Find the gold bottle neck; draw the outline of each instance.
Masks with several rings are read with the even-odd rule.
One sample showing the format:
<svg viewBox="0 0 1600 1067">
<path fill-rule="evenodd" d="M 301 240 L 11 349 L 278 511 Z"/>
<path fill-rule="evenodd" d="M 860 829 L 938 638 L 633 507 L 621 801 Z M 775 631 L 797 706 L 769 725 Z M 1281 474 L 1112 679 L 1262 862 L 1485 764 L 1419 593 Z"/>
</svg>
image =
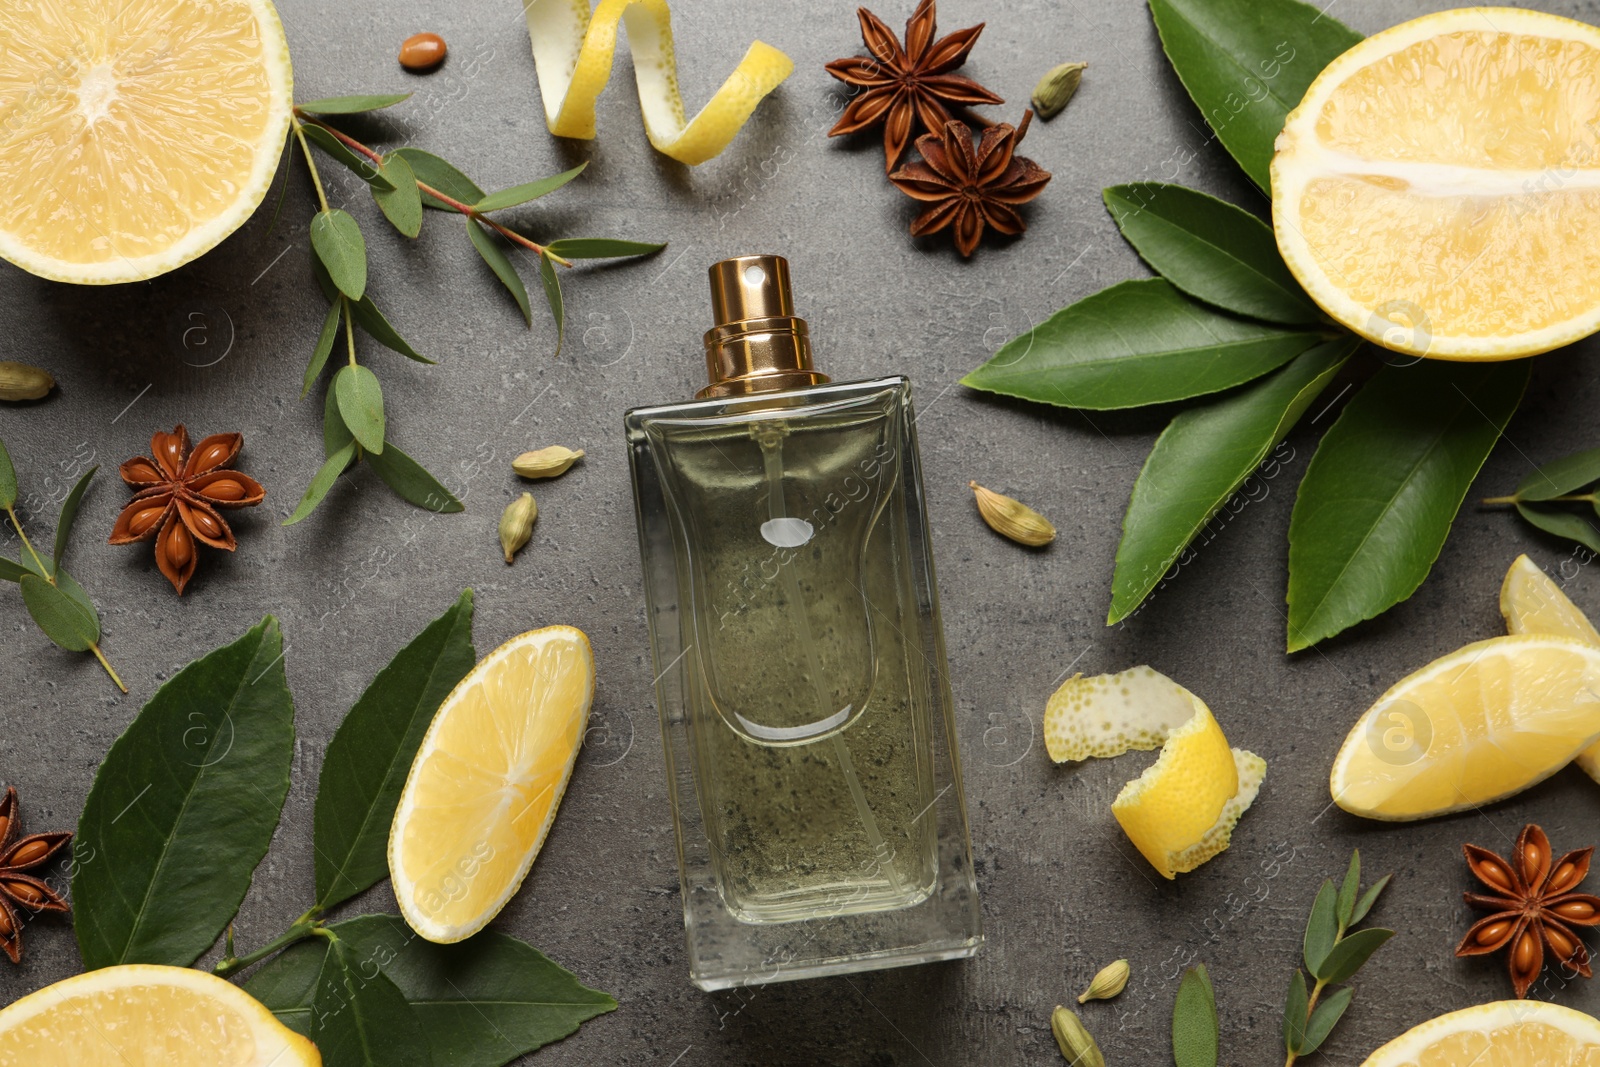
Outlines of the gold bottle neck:
<svg viewBox="0 0 1600 1067">
<path fill-rule="evenodd" d="M 823 384 L 831 379 L 814 369 L 808 330 L 804 320 L 794 315 L 787 261 L 780 256 L 740 256 L 713 264 L 709 270 L 715 326 L 704 335 L 709 384 L 696 394 L 698 399 L 744 396 Z"/>
</svg>

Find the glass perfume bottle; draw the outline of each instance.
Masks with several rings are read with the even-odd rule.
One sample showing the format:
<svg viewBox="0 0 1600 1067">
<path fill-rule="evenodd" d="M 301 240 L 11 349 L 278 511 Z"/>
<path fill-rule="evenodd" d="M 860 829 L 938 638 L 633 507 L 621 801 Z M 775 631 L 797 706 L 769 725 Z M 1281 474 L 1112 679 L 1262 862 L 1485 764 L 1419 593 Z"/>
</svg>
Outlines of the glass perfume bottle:
<svg viewBox="0 0 1600 1067">
<path fill-rule="evenodd" d="M 692 981 L 709 990 L 971 956 L 983 942 L 908 382 L 903 376 L 836 384 L 813 369 L 806 323 L 794 316 L 786 260 L 746 255 L 710 267 L 715 327 L 704 336 L 710 383 L 692 402 L 634 409 L 626 418 L 659 702 L 675 819 Z"/>
</svg>

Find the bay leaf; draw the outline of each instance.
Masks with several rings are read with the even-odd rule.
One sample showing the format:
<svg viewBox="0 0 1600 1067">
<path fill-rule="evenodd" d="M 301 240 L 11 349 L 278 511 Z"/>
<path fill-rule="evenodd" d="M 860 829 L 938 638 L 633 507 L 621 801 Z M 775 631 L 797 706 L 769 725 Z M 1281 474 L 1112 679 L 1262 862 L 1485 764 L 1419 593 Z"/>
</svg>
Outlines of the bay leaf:
<svg viewBox="0 0 1600 1067">
<path fill-rule="evenodd" d="M 392 94 L 361 94 L 322 98 L 295 105 L 298 110 L 319 114 L 349 114 L 367 112 L 389 107 L 409 99 L 413 94 L 408 92 Z"/>
<path fill-rule="evenodd" d="M 361 365 L 347 365 L 340 368 L 333 381 L 340 417 L 366 453 L 381 453 L 384 444 L 385 418 L 382 391 L 376 376 L 370 369 Z"/>
<path fill-rule="evenodd" d="M 466 218 L 466 226 L 470 241 L 481 257 L 512 296 L 528 324 L 532 323 L 530 301 L 526 288 L 499 239 L 489 229 L 476 219 Z"/>
<path fill-rule="evenodd" d="M 482 214 L 526 203 L 543 196 L 565 185 L 583 172 L 589 163 L 585 162 L 562 173 L 546 178 L 504 189 L 480 198 L 473 206 L 474 212 Z"/>
<path fill-rule="evenodd" d="M 318 259 L 339 291 L 354 300 L 359 300 L 364 293 L 367 277 L 366 246 L 358 224 L 354 218 L 340 208 L 318 211 L 310 226 L 311 243 Z"/>
<path fill-rule="evenodd" d="M 464 504 L 418 462 L 400 449 L 391 441 L 386 441 L 384 451 L 378 454 L 368 454 L 367 461 L 380 478 L 400 497 L 410 503 L 436 513 L 458 513 L 464 510 Z"/>
</svg>

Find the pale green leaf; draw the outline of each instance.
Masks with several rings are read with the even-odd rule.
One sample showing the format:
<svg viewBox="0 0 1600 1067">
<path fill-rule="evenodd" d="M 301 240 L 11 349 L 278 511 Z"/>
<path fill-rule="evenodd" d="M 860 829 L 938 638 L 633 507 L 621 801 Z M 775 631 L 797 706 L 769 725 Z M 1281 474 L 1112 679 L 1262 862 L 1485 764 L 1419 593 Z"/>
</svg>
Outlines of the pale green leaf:
<svg viewBox="0 0 1600 1067">
<path fill-rule="evenodd" d="M 554 265 L 546 253 L 539 256 L 539 267 L 545 295 L 558 330 L 558 339 L 554 355 L 559 356 L 564 338 L 564 308 L 559 279 Z"/>
<path fill-rule="evenodd" d="M 464 510 L 464 504 L 422 466 L 390 441 L 386 441 L 383 453 L 367 455 L 368 464 L 395 493 L 408 502 L 436 513 L 458 513 Z"/>
<path fill-rule="evenodd" d="M 365 242 L 356 220 L 341 209 L 320 210 L 313 219 L 310 229 L 311 243 L 318 259 L 326 269 L 329 277 L 340 292 L 357 301 L 364 294 L 367 277 L 367 263 Z"/>
<path fill-rule="evenodd" d="M 11 459 L 3 441 L 0 441 L 0 510 L 12 508 L 15 504 L 18 493 L 18 485 L 17 476 Z"/>
<path fill-rule="evenodd" d="M 340 368 L 333 381 L 340 417 L 362 448 L 369 454 L 381 453 L 384 444 L 385 418 L 382 392 L 376 375 L 367 367 L 360 365 L 347 365 Z"/>
<path fill-rule="evenodd" d="M 1304 1033 L 1300 1051 L 1301 1055 L 1310 1055 L 1318 1050 L 1347 1009 L 1354 995 L 1354 988 L 1345 987 L 1333 991 L 1323 999 L 1312 1013 Z"/>
<path fill-rule="evenodd" d="M 1188 969 L 1183 976 L 1175 1003 L 1172 1022 L 1173 1058 L 1177 1067 L 1217 1067 L 1219 1051 L 1219 1026 L 1213 991 L 1206 969 L 1203 965 Z"/>
<path fill-rule="evenodd" d="M 352 439 L 340 449 L 328 457 L 311 482 L 293 514 L 282 525 L 286 526 L 295 524 L 310 514 L 323 500 L 337 479 L 348 467 L 355 456 L 356 442 Z"/>
<path fill-rule="evenodd" d="M 1353 923 L 1353 915 L 1360 888 L 1361 864 L 1359 850 L 1355 850 L 1337 898 L 1336 912 L 1339 930 L 1344 931 L 1349 929 Z"/>
<path fill-rule="evenodd" d="M 1322 885 L 1315 899 L 1304 934 L 1303 945 L 1303 956 L 1307 969 L 1315 976 L 1338 939 L 1337 892 L 1331 880 L 1326 880 Z"/>
<path fill-rule="evenodd" d="M 75 522 L 84 495 L 98 468 L 93 466 L 83 474 L 68 495 L 61 508 L 54 540 L 52 558 L 53 566 L 58 569 L 66 551 L 72 528 Z"/>
<path fill-rule="evenodd" d="M 468 207 L 484 199 L 486 193 L 461 171 L 437 155 L 413 148 L 403 146 L 389 155 L 404 158 L 412 169 L 416 180 Z M 425 207 L 444 210 L 455 210 L 424 190 L 422 195 Z"/>
<path fill-rule="evenodd" d="M 392 189 L 392 182 L 382 174 L 378 165 L 368 158 L 357 154 L 325 129 L 312 123 L 304 123 L 301 128 L 305 136 L 326 154 L 365 181 L 375 191 Z"/>
<path fill-rule="evenodd" d="M 29 572 L 20 576 L 19 583 L 26 608 L 38 627 L 50 640 L 63 649 L 76 652 L 87 651 L 99 638 L 98 620 L 93 612 L 85 613 L 81 605 L 64 591 L 35 573 Z"/>
<path fill-rule="evenodd" d="M 466 224 L 469 237 L 473 245 L 488 266 L 513 297 L 528 324 L 532 323 L 531 309 L 528 293 L 505 249 L 497 238 L 477 219 L 467 218 Z"/>
<path fill-rule="evenodd" d="M 1329 952 L 1321 967 L 1314 972 L 1318 979 L 1330 985 L 1348 981 L 1365 964 L 1373 953 L 1395 935 L 1395 931 L 1378 928 L 1369 928 L 1354 932 L 1338 941 Z"/>
<path fill-rule="evenodd" d="M 297 104 L 296 108 L 301 111 L 319 114 L 349 114 L 367 112 L 386 108 L 407 100 L 413 93 L 349 95 L 317 99 L 309 102 Z"/>
<path fill-rule="evenodd" d="M 337 299 L 330 304 L 318 340 L 304 376 L 301 398 L 306 396 L 324 369 L 336 340 L 341 319 L 342 301 Z"/>
<path fill-rule="evenodd" d="M 1293 973 L 1285 1003 L 1282 1025 L 1282 1032 L 1286 1051 L 1299 1056 L 1305 1041 L 1305 1032 L 1309 1014 L 1309 996 L 1303 972 L 1297 967 Z"/>
<path fill-rule="evenodd" d="M 1351 916 L 1350 927 L 1358 924 L 1367 916 L 1383 891 L 1392 879 L 1392 875 L 1386 875 L 1368 889 L 1357 904 Z"/>
<path fill-rule="evenodd" d="M 666 243 L 650 243 L 616 239 L 594 238 L 568 238 L 554 241 L 545 246 L 552 254 L 568 259 L 612 258 L 651 254 L 666 248 Z"/>
<path fill-rule="evenodd" d="M 565 185 L 584 171 L 588 165 L 586 161 L 571 169 L 553 176 L 501 190 L 483 197 L 473 206 L 475 212 L 481 214 L 514 206 L 534 200 Z"/>
<path fill-rule="evenodd" d="M 423 216 L 422 201 L 415 176 L 409 164 L 403 156 L 391 154 L 384 162 L 380 172 L 392 188 L 386 192 L 374 187 L 373 196 L 380 209 L 400 233 L 413 239 L 419 235 Z"/>
</svg>

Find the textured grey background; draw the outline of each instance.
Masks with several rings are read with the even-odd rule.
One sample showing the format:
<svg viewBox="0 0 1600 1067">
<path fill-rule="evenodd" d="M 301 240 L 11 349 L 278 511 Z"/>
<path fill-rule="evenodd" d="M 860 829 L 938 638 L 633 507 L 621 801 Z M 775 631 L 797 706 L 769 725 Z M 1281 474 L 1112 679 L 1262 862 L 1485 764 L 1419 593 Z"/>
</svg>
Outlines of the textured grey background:
<svg viewBox="0 0 1600 1067">
<path fill-rule="evenodd" d="M 987 244 L 966 263 L 941 238 L 920 246 L 905 234 L 914 206 L 884 181 L 878 139 L 828 140 L 841 95 L 821 64 L 860 49 L 849 3 L 680 5 L 675 22 L 687 102 L 697 109 L 755 37 L 788 50 L 798 67 L 724 156 L 690 171 L 652 152 L 640 122 L 625 50 L 599 107 L 600 141 L 561 142 L 546 133 L 518 5 L 494 0 L 339 4 L 281 0 L 301 97 L 414 88 L 414 101 L 351 129 L 386 147 L 407 142 L 448 156 L 490 189 L 592 161 L 583 180 L 515 216 L 536 237 L 607 235 L 672 242 L 657 258 L 565 273 L 571 327 L 562 357 L 542 311 L 530 332 L 465 240 L 458 217 L 430 213 L 418 243 L 395 238 L 350 175 L 323 167 L 367 229 L 376 299 L 435 368 L 365 345 L 386 387 L 394 437 L 468 501 L 465 515 L 434 517 L 400 503 L 364 469 L 342 482 L 310 521 L 280 528 L 321 459 L 320 396 L 298 400 L 300 377 L 325 307 L 309 274 L 306 232 L 314 198 L 298 161 L 276 229 L 264 210 L 214 253 L 154 282 L 91 290 L 50 283 L 0 266 L 1 356 L 46 365 L 62 385 L 46 403 L 0 411 L 0 429 L 21 470 L 31 528 L 43 538 L 77 467 L 101 463 L 69 562 L 104 611 L 105 648 L 133 690 L 118 697 L 92 659 L 55 650 L 28 621 L 16 593 L 0 588 L 0 779 L 19 786 L 29 827 L 72 827 L 102 754 L 165 677 L 272 611 L 283 620 L 300 735 L 286 815 L 238 921 L 240 947 L 262 944 L 311 902 L 310 813 L 321 748 L 375 670 L 467 585 L 477 590 L 480 652 L 527 628 L 564 621 L 591 634 L 600 667 L 594 730 L 551 836 L 526 886 L 496 922 L 617 997 L 621 1009 L 538 1054 L 538 1063 L 947 1065 L 1057 1063 L 1047 1017 L 1109 959 L 1131 958 L 1135 977 L 1122 999 L 1083 1012 L 1112 1063 L 1165 1063 L 1175 976 L 1190 959 L 1208 963 L 1218 987 L 1226 1063 L 1280 1063 L 1279 1008 L 1315 886 L 1360 846 L 1371 870 L 1398 876 L 1376 917 L 1402 933 L 1362 974 L 1357 1001 L 1322 1057 L 1352 1065 L 1400 1030 L 1440 1012 L 1509 995 L 1501 963 L 1451 958 L 1464 927 L 1462 839 L 1503 850 L 1526 819 L 1544 823 L 1560 849 L 1595 841 L 1600 790 L 1575 770 L 1492 809 L 1405 828 L 1363 823 L 1328 807 L 1328 764 L 1354 717 L 1394 680 L 1437 655 L 1500 630 L 1495 598 L 1504 568 L 1520 550 L 1559 574 L 1578 603 L 1600 612 L 1600 586 L 1567 547 L 1469 503 L 1426 586 L 1387 617 L 1294 658 L 1282 653 L 1286 519 L 1315 437 L 1294 436 L 1293 457 L 1138 616 L 1114 630 L 1102 626 L 1122 505 L 1160 421 L 1148 415 L 1094 418 L 984 400 L 954 383 L 1007 338 L 1103 285 L 1146 273 L 1101 208 L 1098 190 L 1117 181 L 1174 178 L 1264 210 L 1167 68 L 1144 6 L 1132 0 L 940 5 L 944 30 L 989 21 L 967 71 L 1009 100 L 991 113 L 1015 121 L 1038 74 L 1068 58 L 1092 64 L 1070 111 L 1031 132 L 1024 151 L 1055 173 L 1021 241 Z M 840 379 L 904 372 L 914 383 L 989 944 L 974 961 L 712 995 L 687 982 L 670 820 L 654 705 L 620 415 L 628 406 L 686 398 L 700 382 L 708 262 L 748 251 L 786 254 L 825 369 Z M 1037 727 L 1047 694 L 1070 665 L 1092 674 L 1148 661 L 1208 699 L 1233 740 L 1269 760 L 1267 785 L 1224 856 L 1171 884 L 1156 878 L 1113 824 L 1109 801 L 1143 765 L 1139 757 L 1064 770 L 1045 758 Z M 126 495 L 113 468 L 179 420 L 195 434 L 242 429 L 242 467 L 269 487 L 266 506 L 239 516 L 237 556 L 209 552 L 181 601 L 155 569 L 148 547 L 111 548 L 102 541 Z M 1506 491 L 1535 463 L 1594 443 L 1593 344 L 1539 359 L 1528 398 L 1472 495 Z M 586 449 L 589 458 L 562 480 L 534 487 L 542 510 L 533 542 L 511 569 L 499 559 L 494 523 L 518 485 L 507 464 L 522 449 L 555 442 Z M 1037 555 L 1000 540 L 980 524 L 965 483 L 971 478 L 1026 499 L 1058 522 L 1061 539 Z M 32 923 L 24 967 L 0 966 L 0 1003 L 77 970 L 77 951 L 66 923 Z M 399 40 L 421 28 L 442 32 L 454 51 L 442 71 L 417 79 L 393 63 Z M 1445 3 L 1338 0 L 1332 13 L 1369 33 Z M 1553 984 L 1540 995 L 1595 1011 L 1596 986 Z M 394 907 L 382 886 L 345 913 Z M 1537 7 L 1592 17 L 1589 2 L 1552 0 Z M 877 8 L 897 30 L 913 4 Z"/>
</svg>

